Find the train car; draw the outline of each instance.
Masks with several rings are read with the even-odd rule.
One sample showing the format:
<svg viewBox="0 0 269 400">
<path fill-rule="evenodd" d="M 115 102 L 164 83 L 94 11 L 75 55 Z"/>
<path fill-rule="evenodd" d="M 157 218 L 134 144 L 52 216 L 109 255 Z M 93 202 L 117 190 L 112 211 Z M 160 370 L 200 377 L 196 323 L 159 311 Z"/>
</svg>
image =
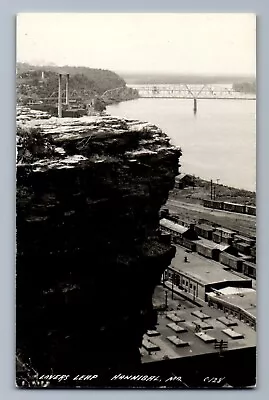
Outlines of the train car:
<svg viewBox="0 0 269 400">
<path fill-rule="evenodd" d="M 206 199 L 208 200 L 203 200 L 203 206 L 207 208 L 218 209 L 222 210 L 223 208 L 223 202 L 221 201 L 212 200 Z"/>
<path fill-rule="evenodd" d="M 212 234 L 215 228 L 212 227 L 212 226 L 204 224 L 199 224 L 194 227 L 194 229 L 197 233 L 199 237 L 200 236 L 206 239 L 211 240 L 212 240 Z"/>
<path fill-rule="evenodd" d="M 256 279 L 256 264 L 249 261 L 243 261 L 242 270 L 242 271 L 244 274 L 245 275 Z"/>
<path fill-rule="evenodd" d="M 232 244 L 235 233 L 235 232 L 228 229 L 224 228 L 217 227 L 213 233 L 212 234 L 212 240 L 217 243 L 223 243 L 231 245 Z"/>
<path fill-rule="evenodd" d="M 241 213 L 245 213 L 246 211 L 246 206 L 242 204 L 231 203 L 229 202 L 224 202 L 223 205 L 223 210 L 231 212 Z"/>
<path fill-rule="evenodd" d="M 256 207 L 254 206 L 246 205 L 246 214 L 251 215 L 256 215 Z"/>
<path fill-rule="evenodd" d="M 252 247 L 250 251 L 250 253 L 252 257 L 256 258 L 256 245 Z"/>
<path fill-rule="evenodd" d="M 196 243 L 192 241 L 185 238 L 183 238 L 182 243 L 182 245 L 188 249 L 193 252 L 196 252 Z"/>
<path fill-rule="evenodd" d="M 197 253 L 205 257 L 218 261 L 219 259 L 220 250 L 209 245 L 199 241 L 200 242 L 196 242 L 196 249 Z"/>
<path fill-rule="evenodd" d="M 234 247 L 241 253 L 246 254 L 244 255 L 248 255 L 250 254 L 250 250 L 251 246 L 246 243 L 242 242 L 236 242 L 235 244 L 234 242 Z"/>
<path fill-rule="evenodd" d="M 255 244 L 256 240 L 255 239 L 236 234 L 235 236 L 234 234 L 234 242 L 242 242 L 248 244 L 250 246 L 256 245 Z"/>
<path fill-rule="evenodd" d="M 223 264 L 234 270 L 239 271 L 237 272 L 242 272 L 242 260 L 237 257 L 230 254 L 226 252 L 222 252 L 219 257 L 219 261 Z"/>
</svg>

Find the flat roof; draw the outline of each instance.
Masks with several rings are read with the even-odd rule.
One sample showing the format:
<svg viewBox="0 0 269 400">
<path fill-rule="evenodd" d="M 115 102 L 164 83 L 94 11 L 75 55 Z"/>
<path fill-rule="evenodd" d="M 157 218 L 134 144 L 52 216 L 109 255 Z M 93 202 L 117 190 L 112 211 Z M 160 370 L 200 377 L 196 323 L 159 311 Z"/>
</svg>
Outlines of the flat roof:
<svg viewBox="0 0 269 400">
<path fill-rule="evenodd" d="M 247 260 L 243 260 L 245 265 L 251 266 L 251 267 L 256 269 L 256 264 L 252 262 Z"/>
<path fill-rule="evenodd" d="M 188 357 L 207 353 L 218 352 L 214 345 L 215 340 L 228 342 L 228 350 L 232 350 L 236 349 L 256 346 L 256 331 L 239 320 L 234 318 L 235 322 L 232 329 L 235 333 L 234 338 L 222 331 L 227 330 L 227 325 L 223 322 L 219 321 L 218 318 L 225 318 L 225 313 L 221 310 L 211 308 L 207 306 L 202 308 L 190 309 L 182 309 L 168 312 L 158 316 L 158 323 L 155 330 L 159 332 L 158 336 L 150 337 L 144 334 L 144 338 L 151 341 L 156 346 L 160 349 L 149 353 L 145 348 L 141 347 L 142 363 L 158 361 L 169 358 L 172 359 L 184 357 Z M 175 324 L 183 329 L 175 333 L 175 326 L 171 324 L 171 320 L 166 316 L 172 313 L 179 317 L 182 321 Z M 209 317 L 204 322 L 206 326 L 203 325 L 201 320 L 194 311 L 201 311 Z M 181 340 L 179 342 L 175 340 L 171 341 L 171 335 Z M 197 325 L 205 327 L 197 333 Z"/>
<path fill-rule="evenodd" d="M 207 231 L 212 231 L 216 229 L 212 226 L 207 224 L 197 224 L 196 227 L 199 228 L 200 228 Z"/>
<path fill-rule="evenodd" d="M 218 298 L 228 302 L 248 312 L 256 318 L 256 290 L 249 288 L 240 288 L 226 287 L 228 288 L 221 289 L 215 292 L 208 293 L 209 296 Z"/>
<path fill-rule="evenodd" d="M 229 202 L 225 201 L 224 204 L 232 205 L 239 206 L 244 206 L 244 204 Z"/>
<path fill-rule="evenodd" d="M 185 233 L 189 228 L 176 223 L 172 221 L 165 218 L 164 218 L 160 220 L 160 225 L 166 228 L 171 229 L 176 232 L 180 233 L 181 234 Z"/>
<path fill-rule="evenodd" d="M 236 234 L 236 232 L 229 229 L 220 227 L 216 227 L 215 231 L 216 233 L 221 232 L 231 234 Z"/>
<path fill-rule="evenodd" d="M 224 243 L 219 244 L 207 239 L 198 237 L 200 238 L 194 242 L 197 244 L 201 244 L 206 247 L 212 249 L 217 249 L 221 251 L 223 251 L 229 248 L 231 246 L 228 244 L 222 244 Z"/>
<path fill-rule="evenodd" d="M 226 281 L 251 281 L 251 279 L 241 277 L 234 273 L 224 269 L 223 265 L 215 261 L 206 258 L 201 256 L 196 253 L 188 253 L 185 249 L 180 246 L 176 245 L 176 255 L 172 260 L 170 268 L 177 270 L 192 278 L 203 285 L 216 283 Z M 184 262 L 184 257 L 187 256 L 189 262 Z"/>
</svg>

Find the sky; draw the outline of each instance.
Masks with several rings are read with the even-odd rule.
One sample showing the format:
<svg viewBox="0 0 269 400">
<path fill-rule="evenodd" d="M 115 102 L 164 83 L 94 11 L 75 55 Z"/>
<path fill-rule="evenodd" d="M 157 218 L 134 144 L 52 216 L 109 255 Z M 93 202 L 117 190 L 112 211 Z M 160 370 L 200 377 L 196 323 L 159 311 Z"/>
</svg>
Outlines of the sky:
<svg viewBox="0 0 269 400">
<path fill-rule="evenodd" d="M 159 13 L 100 14 L 94 13 L 88 14 L 58 13 L 22 13 L 17 15 L 17 61 L 41 65 L 50 64 L 80 66 L 108 69 L 118 72 L 138 72 L 216 75 L 256 75 L 256 19 L 255 14 L 238 13 L 228 14 L 218 13 L 209 14 Z"/>
</svg>

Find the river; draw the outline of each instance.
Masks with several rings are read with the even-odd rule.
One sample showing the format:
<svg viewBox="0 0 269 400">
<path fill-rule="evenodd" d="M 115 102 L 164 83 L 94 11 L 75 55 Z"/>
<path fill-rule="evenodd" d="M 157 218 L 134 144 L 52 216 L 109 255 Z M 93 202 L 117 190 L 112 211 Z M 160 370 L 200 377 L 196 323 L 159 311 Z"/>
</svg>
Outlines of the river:
<svg viewBox="0 0 269 400">
<path fill-rule="evenodd" d="M 182 173 L 188 173 L 210 180 L 234 187 L 248 190 L 256 191 L 256 100 L 220 100 L 214 99 L 197 101 L 198 110 L 195 116 L 193 112 L 193 99 L 163 99 L 141 98 L 134 100 L 128 101 L 106 107 L 110 115 L 151 122 L 161 128 L 171 139 L 171 143 L 181 147 L 183 154 L 180 161 Z"/>
</svg>

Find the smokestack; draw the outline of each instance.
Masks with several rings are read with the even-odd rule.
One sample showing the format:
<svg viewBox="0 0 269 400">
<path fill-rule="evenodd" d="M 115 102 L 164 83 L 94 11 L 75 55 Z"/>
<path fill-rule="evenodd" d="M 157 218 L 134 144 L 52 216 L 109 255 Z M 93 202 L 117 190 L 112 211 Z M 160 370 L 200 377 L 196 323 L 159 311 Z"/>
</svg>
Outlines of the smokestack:
<svg viewBox="0 0 269 400">
<path fill-rule="evenodd" d="M 66 74 L 66 104 L 68 107 L 69 109 L 69 74 Z"/>
<path fill-rule="evenodd" d="M 62 74 L 59 74 L 59 79 L 58 83 L 59 81 L 58 96 L 58 117 L 61 118 L 62 118 Z"/>
<path fill-rule="evenodd" d="M 41 79 L 44 80 L 44 71 L 42 71 L 41 75 Z"/>
</svg>

